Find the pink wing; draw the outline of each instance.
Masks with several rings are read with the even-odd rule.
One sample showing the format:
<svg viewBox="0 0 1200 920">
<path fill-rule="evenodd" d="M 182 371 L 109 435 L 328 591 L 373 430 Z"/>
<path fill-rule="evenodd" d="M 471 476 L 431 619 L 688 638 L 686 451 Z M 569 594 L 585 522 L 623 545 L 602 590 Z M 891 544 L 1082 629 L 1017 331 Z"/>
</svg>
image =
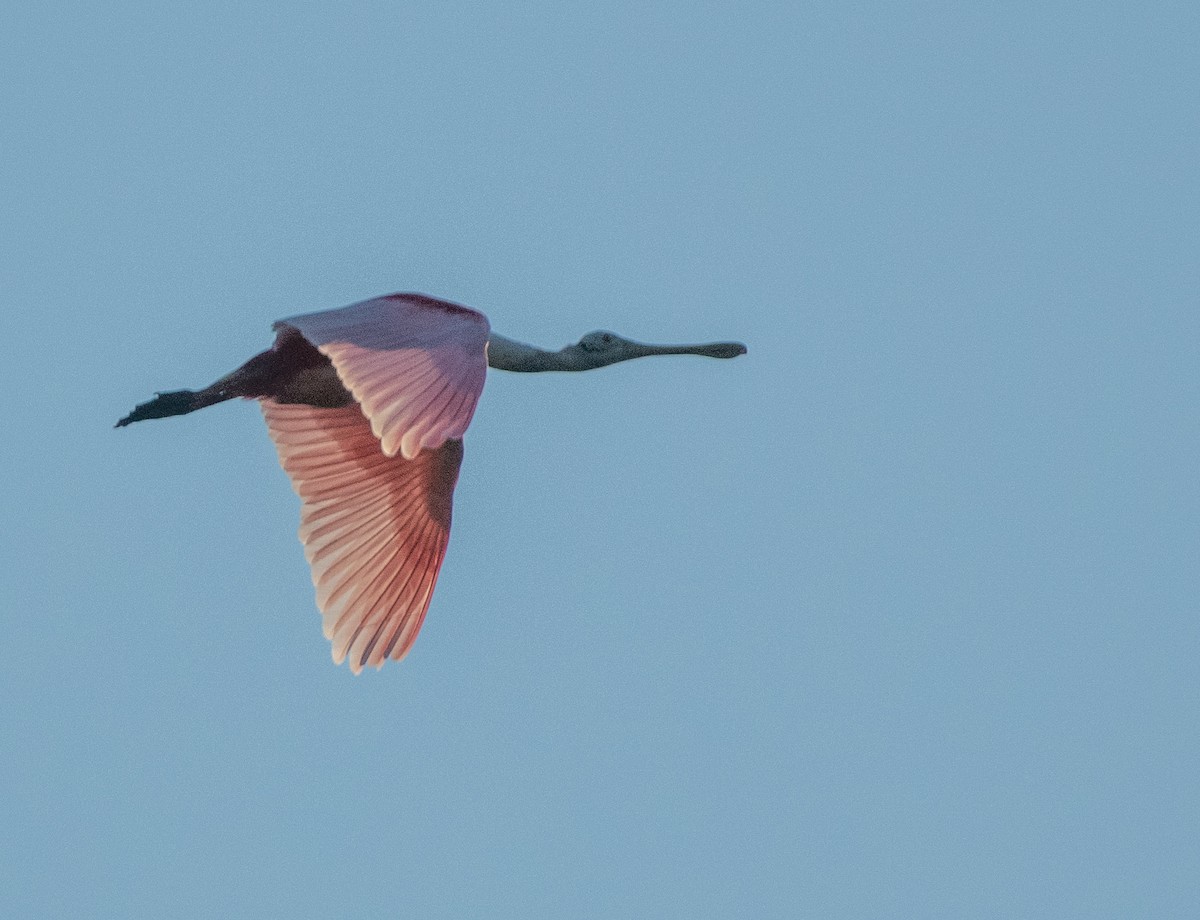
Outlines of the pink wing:
<svg viewBox="0 0 1200 920">
<path fill-rule="evenodd" d="M 462 441 L 484 385 L 489 327 L 485 317 L 474 310 L 415 294 L 395 294 L 332 310 L 293 317 L 274 325 L 294 329 L 326 355 L 359 405 L 333 409 L 260 401 L 283 466 L 303 502 L 300 538 L 312 568 L 318 603 L 336 663 L 348 658 L 355 674 L 368 664 L 380 667 L 387 658 L 399 659 L 409 650 L 423 621 L 448 543 L 452 496 L 462 455 Z"/>
<path fill-rule="evenodd" d="M 356 675 L 367 664 L 380 668 L 387 657 L 398 660 L 409 651 L 423 622 L 446 549 L 450 528 L 452 495 L 462 456 L 462 441 L 453 438 L 419 453 L 413 460 L 386 456 L 358 406 L 331 409 L 281 404 L 263 398 L 261 405 L 282 465 L 302 500 L 300 538 L 311 566 L 326 637 L 332 641 L 332 656 L 339 665 L 348 655 L 351 669 Z"/>
<path fill-rule="evenodd" d="M 468 426 L 484 384 L 489 323 L 480 312 L 417 294 L 395 294 L 332 310 L 292 317 L 275 324 L 275 328 L 293 327 L 330 359 L 342 382 L 360 404 L 385 455 L 392 458 L 398 453 L 411 461 L 423 449 L 438 448 L 449 439 L 460 439 Z"/>
</svg>

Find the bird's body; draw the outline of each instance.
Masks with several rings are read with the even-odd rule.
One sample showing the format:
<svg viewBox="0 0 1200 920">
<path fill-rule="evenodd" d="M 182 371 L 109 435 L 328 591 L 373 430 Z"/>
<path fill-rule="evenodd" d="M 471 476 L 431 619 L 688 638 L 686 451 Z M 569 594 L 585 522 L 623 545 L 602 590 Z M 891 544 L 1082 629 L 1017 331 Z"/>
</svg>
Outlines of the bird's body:
<svg viewBox="0 0 1200 920">
<path fill-rule="evenodd" d="M 739 343 L 686 346 L 646 346 L 606 332 L 590 333 L 577 343 L 553 353 L 492 334 L 487 319 L 478 311 L 422 295 L 397 294 L 277 322 L 275 345 L 203 390 L 162 393 L 118 422 L 118 428 L 136 421 L 183 414 L 236 397 L 258 399 L 282 463 L 303 503 L 300 536 L 312 568 L 318 603 L 336 663 L 349 658 L 352 671 L 403 657 L 411 647 L 425 615 L 448 542 L 453 491 L 462 457 L 462 440 L 482 391 L 487 367 L 523 372 L 584 370 L 655 354 L 695 354 L 731 358 L 746 351 Z"/>
</svg>

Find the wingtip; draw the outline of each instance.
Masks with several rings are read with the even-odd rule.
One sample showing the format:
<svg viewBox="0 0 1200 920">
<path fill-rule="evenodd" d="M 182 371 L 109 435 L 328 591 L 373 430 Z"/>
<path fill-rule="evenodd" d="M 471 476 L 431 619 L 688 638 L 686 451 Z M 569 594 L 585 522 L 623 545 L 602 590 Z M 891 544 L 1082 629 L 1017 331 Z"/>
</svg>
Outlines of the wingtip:
<svg viewBox="0 0 1200 920">
<path fill-rule="evenodd" d="M 331 648 L 331 656 L 334 664 L 340 667 L 344 662 L 355 677 L 362 673 L 362 663 L 356 658 L 349 655 L 347 649 L 340 648 L 335 643 Z"/>
</svg>

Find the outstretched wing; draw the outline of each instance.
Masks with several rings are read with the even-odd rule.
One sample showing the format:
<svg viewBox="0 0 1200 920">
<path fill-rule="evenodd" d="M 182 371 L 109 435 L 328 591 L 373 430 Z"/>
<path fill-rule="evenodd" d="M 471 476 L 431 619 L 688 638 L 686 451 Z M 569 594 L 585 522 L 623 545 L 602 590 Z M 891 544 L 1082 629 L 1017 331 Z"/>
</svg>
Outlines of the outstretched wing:
<svg viewBox="0 0 1200 920">
<path fill-rule="evenodd" d="M 416 294 L 395 294 L 332 310 L 293 317 L 276 323 L 276 329 L 294 329 L 326 356 L 358 405 L 328 408 L 260 401 L 283 466 L 303 502 L 300 538 L 311 566 L 320 610 L 336 663 L 348 658 L 353 671 L 404 657 L 423 622 L 448 542 L 453 491 L 462 457 L 461 439 L 473 415 L 485 380 L 489 328 L 486 318 L 475 310 Z"/>
<path fill-rule="evenodd" d="M 401 659 L 412 646 L 427 610 L 448 543 L 453 492 L 462 456 L 462 441 L 453 437 L 408 459 L 385 455 L 358 405 L 332 409 L 278 403 L 264 398 L 260 403 L 282 465 L 302 501 L 300 538 L 311 567 L 326 638 L 331 639 L 333 660 L 339 664 L 349 656 L 351 670 L 357 675 L 366 664 L 381 667 L 386 658 Z"/>
<path fill-rule="evenodd" d="M 340 379 L 361 406 L 385 455 L 415 459 L 422 450 L 437 448 L 449 439 L 461 439 L 472 417 L 485 380 L 489 326 L 483 313 L 418 294 L 395 294 L 331 310 L 297 316 L 276 322 L 275 328 L 292 327 L 330 359 Z"/>
</svg>

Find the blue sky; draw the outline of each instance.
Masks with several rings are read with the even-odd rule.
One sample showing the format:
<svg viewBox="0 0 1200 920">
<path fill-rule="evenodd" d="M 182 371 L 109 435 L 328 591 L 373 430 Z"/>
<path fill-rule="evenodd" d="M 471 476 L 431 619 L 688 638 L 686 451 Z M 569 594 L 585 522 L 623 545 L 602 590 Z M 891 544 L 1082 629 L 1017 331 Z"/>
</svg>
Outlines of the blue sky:
<svg viewBox="0 0 1200 920">
<path fill-rule="evenodd" d="M 837 917 L 1193 917 L 1200 901 L 1200 626 L 1197 621 L 1200 230 L 1200 17 L 1194 4 L 597 4 L 45 5 L 10 12 L 0 40 L 0 277 L 5 298 L 5 565 L 0 912 L 7 916 Z M 204 385 L 268 344 L 272 319 L 399 290 L 423 291 L 484 310 L 499 333 L 555 348 L 596 327 L 651 341 L 745 340 L 751 352 L 734 362 L 663 358 L 577 375 L 491 376 L 467 440 L 449 555 L 426 624 L 409 659 L 356 679 L 330 663 L 296 530 L 299 509 L 253 405 L 237 404 L 114 432 L 111 423 L 156 390 Z"/>
</svg>

